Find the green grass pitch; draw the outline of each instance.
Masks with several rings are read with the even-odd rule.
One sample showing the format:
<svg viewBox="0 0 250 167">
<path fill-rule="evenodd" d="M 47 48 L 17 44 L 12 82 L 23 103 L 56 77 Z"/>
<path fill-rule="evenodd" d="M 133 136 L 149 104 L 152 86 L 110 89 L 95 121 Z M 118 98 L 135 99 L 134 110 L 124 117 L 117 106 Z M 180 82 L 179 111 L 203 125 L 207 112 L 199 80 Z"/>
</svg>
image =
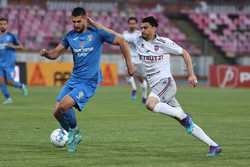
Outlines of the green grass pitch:
<svg viewBox="0 0 250 167">
<path fill-rule="evenodd" d="M 59 88 L 30 88 L 30 95 L 24 98 L 18 90 L 10 89 L 14 100 L 13 104 L 4 106 L 0 103 L 0 167 L 94 167 L 98 166 L 103 167 L 242 167 L 250 167 L 250 89 L 244 89 L 186 88 L 180 88 L 177 97 L 186 112 L 191 113 L 195 122 L 199 125 L 215 140 L 222 145 L 223 153 L 219 156 L 215 158 L 210 158 L 206 157 L 208 147 L 202 143 L 185 133 L 184 129 L 174 120 L 166 116 L 149 112 L 144 108 L 139 99 L 133 102 L 129 100 L 129 87 L 102 87 L 98 89 L 97 94 L 90 100 L 83 113 L 77 113 L 78 125 L 84 135 L 84 141 L 79 145 L 77 153 L 71 154 L 67 153 L 66 148 L 60 149 L 54 148 L 49 141 L 49 133 L 59 126 L 51 114 Z"/>
</svg>

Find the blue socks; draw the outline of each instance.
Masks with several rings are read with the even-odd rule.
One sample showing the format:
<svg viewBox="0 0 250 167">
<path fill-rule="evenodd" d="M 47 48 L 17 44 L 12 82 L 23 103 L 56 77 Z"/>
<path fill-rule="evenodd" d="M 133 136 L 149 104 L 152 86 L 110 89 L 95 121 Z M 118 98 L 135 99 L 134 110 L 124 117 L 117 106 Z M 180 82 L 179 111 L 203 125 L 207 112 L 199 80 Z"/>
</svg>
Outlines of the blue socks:
<svg viewBox="0 0 250 167">
<path fill-rule="evenodd" d="M 67 112 L 63 112 L 59 119 L 57 119 L 59 122 L 62 128 L 66 130 L 67 131 L 70 129 L 68 128 L 74 129 L 77 125 L 75 113 L 73 109 L 74 108 L 70 108 Z"/>
<path fill-rule="evenodd" d="M 10 98 L 10 96 L 9 92 L 7 88 L 7 85 L 5 84 L 0 84 L 0 89 L 2 93 L 6 99 Z"/>
<path fill-rule="evenodd" d="M 64 117 L 64 118 L 68 123 L 69 127 L 72 129 L 76 128 L 77 124 L 75 112 L 74 112 L 73 108 L 70 108 L 68 111 L 63 113 Z"/>
</svg>

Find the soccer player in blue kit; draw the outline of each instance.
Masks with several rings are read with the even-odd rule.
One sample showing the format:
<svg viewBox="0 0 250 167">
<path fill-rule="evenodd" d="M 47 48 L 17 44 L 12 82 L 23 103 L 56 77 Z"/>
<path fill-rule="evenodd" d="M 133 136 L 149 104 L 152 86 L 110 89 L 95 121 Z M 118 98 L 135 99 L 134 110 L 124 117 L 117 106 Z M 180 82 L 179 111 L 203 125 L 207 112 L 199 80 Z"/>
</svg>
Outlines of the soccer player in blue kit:
<svg viewBox="0 0 250 167">
<path fill-rule="evenodd" d="M 7 84 L 20 89 L 22 90 L 24 95 L 28 95 L 28 91 L 26 87 L 23 83 L 17 82 L 14 79 L 15 66 L 16 58 L 16 49 L 23 50 L 24 48 L 13 34 L 9 32 L 7 32 L 8 24 L 8 20 L 9 19 L 1 17 L 3 18 L 0 18 L 0 89 L 1 91 L 4 96 L 5 100 L 2 104 L 8 104 L 13 102 L 13 101 L 7 88 Z"/>
<path fill-rule="evenodd" d="M 75 152 L 77 146 L 81 140 L 81 135 L 78 127 L 77 126 L 76 117 L 72 107 L 74 107 L 81 112 L 85 105 L 88 101 L 95 93 L 98 85 L 102 79 L 102 76 L 100 68 L 100 59 L 102 48 L 104 42 L 115 45 L 119 45 L 126 62 L 129 76 L 132 76 L 134 72 L 134 68 L 131 62 L 129 46 L 122 37 L 113 34 L 97 28 L 88 26 L 88 18 L 86 13 L 84 9 L 79 7 L 73 9 L 71 17 L 74 29 L 68 33 L 57 47 L 51 50 L 42 49 L 40 52 L 40 55 L 49 59 L 55 59 L 60 56 L 62 52 L 69 48 L 70 48 L 73 55 L 74 67 L 70 79 L 66 83 L 59 93 L 54 111 L 54 116 L 60 124 L 62 128 L 68 131 L 68 137 L 67 146 L 68 152 Z"/>
</svg>

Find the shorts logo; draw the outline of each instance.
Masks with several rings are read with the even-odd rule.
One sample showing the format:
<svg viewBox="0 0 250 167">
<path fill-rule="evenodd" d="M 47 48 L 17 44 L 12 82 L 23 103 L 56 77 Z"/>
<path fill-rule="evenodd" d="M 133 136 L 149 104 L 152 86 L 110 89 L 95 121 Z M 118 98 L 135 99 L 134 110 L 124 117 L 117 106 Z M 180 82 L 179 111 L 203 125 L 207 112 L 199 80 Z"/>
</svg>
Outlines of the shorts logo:
<svg viewBox="0 0 250 167">
<path fill-rule="evenodd" d="M 84 95 L 84 92 L 82 91 L 80 91 L 76 97 L 78 100 L 82 99 Z"/>
<path fill-rule="evenodd" d="M 239 72 L 239 71 L 236 67 L 230 66 L 222 65 L 217 68 L 217 72 L 218 84 L 220 87 L 236 87 L 238 82 Z"/>
</svg>

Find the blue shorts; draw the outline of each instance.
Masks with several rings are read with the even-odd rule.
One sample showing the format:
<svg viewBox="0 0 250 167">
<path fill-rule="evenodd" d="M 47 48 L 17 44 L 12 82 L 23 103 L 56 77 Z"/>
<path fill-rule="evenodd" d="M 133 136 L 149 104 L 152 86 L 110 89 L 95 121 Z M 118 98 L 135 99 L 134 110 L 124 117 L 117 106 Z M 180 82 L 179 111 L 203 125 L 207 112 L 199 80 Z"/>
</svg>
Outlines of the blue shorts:
<svg viewBox="0 0 250 167">
<path fill-rule="evenodd" d="M 14 66 L 12 67 L 0 67 L 0 77 L 2 77 L 6 79 L 7 80 L 15 81 L 14 80 L 14 76 L 15 70 Z"/>
<path fill-rule="evenodd" d="M 64 97 L 64 96 L 68 95 L 75 101 L 75 105 L 74 107 L 80 111 L 82 111 L 83 108 L 90 98 L 95 94 L 97 86 L 96 84 L 86 82 L 86 83 L 77 84 L 71 85 L 67 82 L 61 90 L 58 96 L 57 97 L 57 102 L 60 102 Z"/>
</svg>

